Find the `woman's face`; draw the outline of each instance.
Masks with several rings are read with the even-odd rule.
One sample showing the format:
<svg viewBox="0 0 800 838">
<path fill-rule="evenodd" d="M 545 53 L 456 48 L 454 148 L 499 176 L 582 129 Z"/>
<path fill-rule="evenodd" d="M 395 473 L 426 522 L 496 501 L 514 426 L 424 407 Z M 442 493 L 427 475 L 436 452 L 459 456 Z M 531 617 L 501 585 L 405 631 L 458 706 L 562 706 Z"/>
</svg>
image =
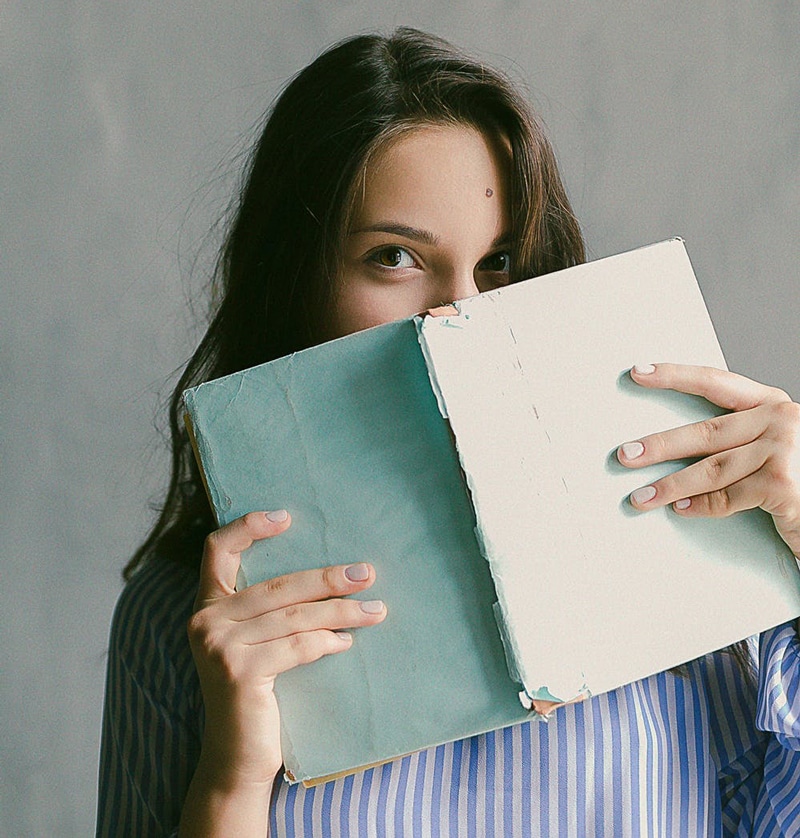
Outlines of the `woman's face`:
<svg viewBox="0 0 800 838">
<path fill-rule="evenodd" d="M 510 241 L 509 196 L 509 151 L 500 140 L 485 136 L 469 126 L 436 126 L 417 127 L 392 140 L 371 159 L 366 171 L 363 193 L 355 209 L 353 224 L 345 243 L 343 268 L 338 282 L 332 338 L 401 318 L 508 283 Z"/>
</svg>

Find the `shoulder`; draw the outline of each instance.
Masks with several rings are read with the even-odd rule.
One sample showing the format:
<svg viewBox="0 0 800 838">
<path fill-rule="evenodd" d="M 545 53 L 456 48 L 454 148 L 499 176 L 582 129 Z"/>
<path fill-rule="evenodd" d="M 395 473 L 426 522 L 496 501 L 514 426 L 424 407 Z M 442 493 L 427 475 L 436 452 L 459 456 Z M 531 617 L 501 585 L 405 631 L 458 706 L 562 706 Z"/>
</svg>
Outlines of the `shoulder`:
<svg viewBox="0 0 800 838">
<path fill-rule="evenodd" d="M 138 570 L 123 589 L 116 606 L 111 629 L 103 723 L 98 800 L 98 835 L 166 835 L 177 824 L 181 805 L 200 752 L 202 716 L 202 697 L 185 627 L 191 613 L 197 584 L 197 573 L 169 561 L 152 561 Z"/>
<path fill-rule="evenodd" d="M 188 620 L 191 614 L 198 583 L 198 572 L 167 560 L 153 559 L 137 570 L 125 586 L 117 602 L 112 625 L 125 636 L 132 630 L 150 628 L 180 620 Z"/>
<path fill-rule="evenodd" d="M 112 665 L 116 663 L 126 670 L 128 675 L 141 683 L 168 680 L 186 681 L 192 679 L 194 668 L 185 627 L 192 612 L 198 580 L 197 571 L 166 560 L 151 560 L 136 572 L 120 594 L 112 621 L 109 653 Z"/>
</svg>

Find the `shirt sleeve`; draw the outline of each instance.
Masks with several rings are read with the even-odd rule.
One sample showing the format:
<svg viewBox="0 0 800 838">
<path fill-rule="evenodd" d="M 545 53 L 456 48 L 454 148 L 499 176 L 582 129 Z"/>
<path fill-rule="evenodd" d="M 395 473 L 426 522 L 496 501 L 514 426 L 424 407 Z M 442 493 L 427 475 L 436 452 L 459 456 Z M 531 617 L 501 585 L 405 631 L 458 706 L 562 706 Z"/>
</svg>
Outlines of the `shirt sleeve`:
<svg viewBox="0 0 800 838">
<path fill-rule="evenodd" d="M 773 733 L 781 747 L 794 751 L 800 751 L 800 642 L 794 623 L 787 623 L 761 634 L 759 649 L 759 688 L 756 724 L 762 730 Z"/>
<path fill-rule="evenodd" d="M 787 623 L 762 634 L 752 646 L 754 663 L 758 659 L 757 680 L 745 677 L 730 655 L 717 653 L 699 661 L 707 682 L 712 722 L 711 731 L 712 755 L 718 769 L 720 816 L 725 838 L 782 838 L 800 835 L 800 680 L 800 644 L 794 624 Z"/>
<path fill-rule="evenodd" d="M 154 562 L 139 570 L 120 595 L 111 626 L 100 760 L 97 827 L 96 836 L 168 836 L 177 832 L 182 805 L 199 757 L 202 716 L 200 689 L 186 634 L 186 624 L 191 613 L 197 582 L 196 574 L 168 562 Z"/>
<path fill-rule="evenodd" d="M 795 623 L 787 623 L 761 634 L 759 646 L 759 687 L 756 720 L 757 727 L 771 734 L 764 759 L 763 779 L 757 810 L 756 822 L 774 822 L 779 825 L 782 835 L 800 835 L 800 641 Z"/>
</svg>

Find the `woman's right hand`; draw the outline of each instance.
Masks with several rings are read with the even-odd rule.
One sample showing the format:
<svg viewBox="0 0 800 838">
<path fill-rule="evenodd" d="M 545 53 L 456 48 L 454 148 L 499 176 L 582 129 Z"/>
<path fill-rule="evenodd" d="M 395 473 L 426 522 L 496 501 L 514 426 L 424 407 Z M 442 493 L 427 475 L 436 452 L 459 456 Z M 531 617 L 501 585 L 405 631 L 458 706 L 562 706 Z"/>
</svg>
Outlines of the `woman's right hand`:
<svg viewBox="0 0 800 838">
<path fill-rule="evenodd" d="M 219 792 L 256 791 L 268 803 L 270 787 L 281 765 L 279 712 L 273 689 L 276 676 L 296 666 L 348 650 L 354 640 L 345 629 L 377 624 L 386 617 L 386 607 L 379 601 L 368 602 L 343 598 L 371 587 L 375 580 L 374 568 L 366 563 L 332 566 L 280 576 L 236 592 L 235 587 L 241 553 L 255 541 L 280 535 L 292 524 L 287 511 L 250 513 L 213 532 L 206 540 L 195 607 L 188 628 L 191 649 L 199 675 L 206 715 L 201 755 L 193 786 L 201 785 L 205 794 L 211 785 Z M 191 789 L 187 803 L 198 797 L 199 788 Z"/>
</svg>

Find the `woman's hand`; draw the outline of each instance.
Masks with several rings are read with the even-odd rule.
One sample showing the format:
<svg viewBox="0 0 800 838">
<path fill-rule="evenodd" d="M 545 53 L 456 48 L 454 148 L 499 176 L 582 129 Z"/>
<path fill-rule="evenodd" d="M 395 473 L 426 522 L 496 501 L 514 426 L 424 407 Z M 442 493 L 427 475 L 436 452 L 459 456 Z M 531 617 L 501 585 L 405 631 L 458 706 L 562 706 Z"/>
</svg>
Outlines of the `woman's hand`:
<svg viewBox="0 0 800 838">
<path fill-rule="evenodd" d="M 631 502 L 637 509 L 647 510 L 671 504 L 676 513 L 683 516 L 724 517 L 741 510 L 760 507 L 770 513 L 780 534 L 796 556 L 800 557 L 800 407 L 783 391 L 730 372 L 707 367 L 666 364 L 633 367 L 631 378 L 643 387 L 674 390 L 697 395 L 734 412 L 631 441 L 620 446 L 616 454 L 622 465 L 633 468 L 689 457 L 703 459 L 632 493 Z"/>
<path fill-rule="evenodd" d="M 241 553 L 257 540 L 277 536 L 291 525 L 288 512 L 253 512 L 210 534 L 206 541 L 195 608 L 187 630 L 202 689 L 206 718 L 200 761 L 184 808 L 181 834 L 249 834 L 249 826 L 264 836 L 266 814 L 272 783 L 281 765 L 279 712 L 273 690 L 276 676 L 296 666 L 350 649 L 353 639 L 347 628 L 373 625 L 382 621 L 387 613 L 383 603 L 342 598 L 369 588 L 376 581 L 373 567 L 363 563 L 346 566 L 332 566 L 277 577 L 236 592 L 235 585 Z"/>
</svg>

